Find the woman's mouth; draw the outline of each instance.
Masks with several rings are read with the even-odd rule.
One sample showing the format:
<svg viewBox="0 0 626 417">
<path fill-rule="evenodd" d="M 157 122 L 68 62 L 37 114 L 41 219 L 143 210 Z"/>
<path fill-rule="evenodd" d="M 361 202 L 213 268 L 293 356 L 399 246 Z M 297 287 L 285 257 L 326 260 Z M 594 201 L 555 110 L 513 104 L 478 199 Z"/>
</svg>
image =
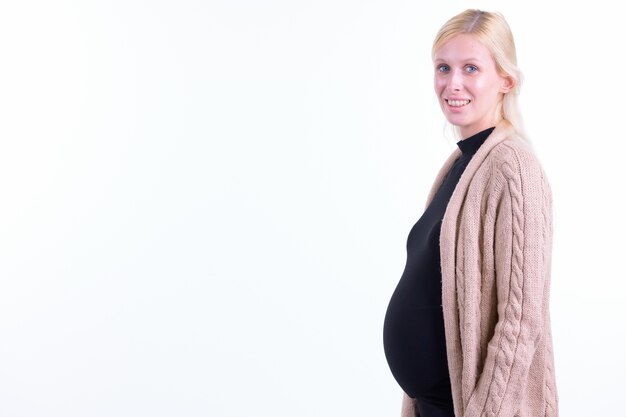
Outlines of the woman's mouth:
<svg viewBox="0 0 626 417">
<path fill-rule="evenodd" d="M 472 101 L 470 100 L 450 100 L 446 99 L 447 104 L 452 107 L 462 107 L 470 103 Z"/>
</svg>

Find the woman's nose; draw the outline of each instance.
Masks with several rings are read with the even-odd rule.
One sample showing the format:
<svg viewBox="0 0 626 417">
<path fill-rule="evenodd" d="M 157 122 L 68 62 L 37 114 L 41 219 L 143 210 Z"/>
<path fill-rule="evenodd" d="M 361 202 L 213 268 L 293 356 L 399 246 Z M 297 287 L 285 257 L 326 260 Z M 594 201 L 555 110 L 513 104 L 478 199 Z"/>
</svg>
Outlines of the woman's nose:
<svg viewBox="0 0 626 417">
<path fill-rule="evenodd" d="M 457 71 L 451 71 L 448 76 L 447 79 L 447 86 L 446 86 L 449 91 L 460 91 L 461 89 L 462 83 L 461 74 Z"/>
</svg>

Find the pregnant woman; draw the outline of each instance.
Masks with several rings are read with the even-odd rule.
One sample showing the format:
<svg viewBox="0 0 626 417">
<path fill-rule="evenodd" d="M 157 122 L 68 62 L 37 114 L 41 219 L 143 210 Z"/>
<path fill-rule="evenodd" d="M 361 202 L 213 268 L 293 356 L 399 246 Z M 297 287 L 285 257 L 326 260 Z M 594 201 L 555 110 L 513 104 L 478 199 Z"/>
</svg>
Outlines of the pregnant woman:
<svg viewBox="0 0 626 417">
<path fill-rule="evenodd" d="M 552 196 L 546 176 L 523 131 L 517 100 L 521 80 L 512 33 L 502 14 L 469 9 L 447 21 L 436 36 L 432 50 L 435 92 L 445 118 L 454 126 L 459 138 L 458 146 L 443 165 L 431 189 L 424 212 L 408 235 L 406 268 L 390 300 L 385 318 L 383 336 L 385 354 L 392 373 L 404 392 L 402 417 L 558 417 L 558 403 L 551 338 L 549 304 L 552 233 Z"/>
</svg>

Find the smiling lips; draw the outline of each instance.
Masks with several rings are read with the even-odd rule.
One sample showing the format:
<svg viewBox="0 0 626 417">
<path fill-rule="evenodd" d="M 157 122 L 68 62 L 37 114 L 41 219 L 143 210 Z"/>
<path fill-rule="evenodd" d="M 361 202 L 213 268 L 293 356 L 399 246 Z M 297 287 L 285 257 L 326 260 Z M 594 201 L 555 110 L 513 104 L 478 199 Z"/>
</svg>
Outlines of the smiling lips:
<svg viewBox="0 0 626 417">
<path fill-rule="evenodd" d="M 466 105 L 470 103 L 471 100 L 450 100 L 446 99 L 446 103 L 447 102 L 449 106 L 454 107 L 461 107 Z"/>
</svg>

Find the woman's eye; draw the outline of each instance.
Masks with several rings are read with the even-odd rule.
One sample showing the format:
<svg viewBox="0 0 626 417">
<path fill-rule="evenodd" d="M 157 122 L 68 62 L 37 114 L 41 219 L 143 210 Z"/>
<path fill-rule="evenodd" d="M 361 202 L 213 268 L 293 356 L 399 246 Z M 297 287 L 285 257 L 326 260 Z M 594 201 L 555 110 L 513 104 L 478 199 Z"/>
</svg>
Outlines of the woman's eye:
<svg viewBox="0 0 626 417">
<path fill-rule="evenodd" d="M 442 64 L 437 67 L 437 70 L 440 72 L 444 72 L 448 71 L 449 67 L 446 65 Z"/>
<path fill-rule="evenodd" d="M 478 70 L 478 68 L 477 67 L 472 65 L 468 65 L 467 67 L 466 65 L 466 71 L 472 73 L 470 72 L 474 72 Z"/>
</svg>

